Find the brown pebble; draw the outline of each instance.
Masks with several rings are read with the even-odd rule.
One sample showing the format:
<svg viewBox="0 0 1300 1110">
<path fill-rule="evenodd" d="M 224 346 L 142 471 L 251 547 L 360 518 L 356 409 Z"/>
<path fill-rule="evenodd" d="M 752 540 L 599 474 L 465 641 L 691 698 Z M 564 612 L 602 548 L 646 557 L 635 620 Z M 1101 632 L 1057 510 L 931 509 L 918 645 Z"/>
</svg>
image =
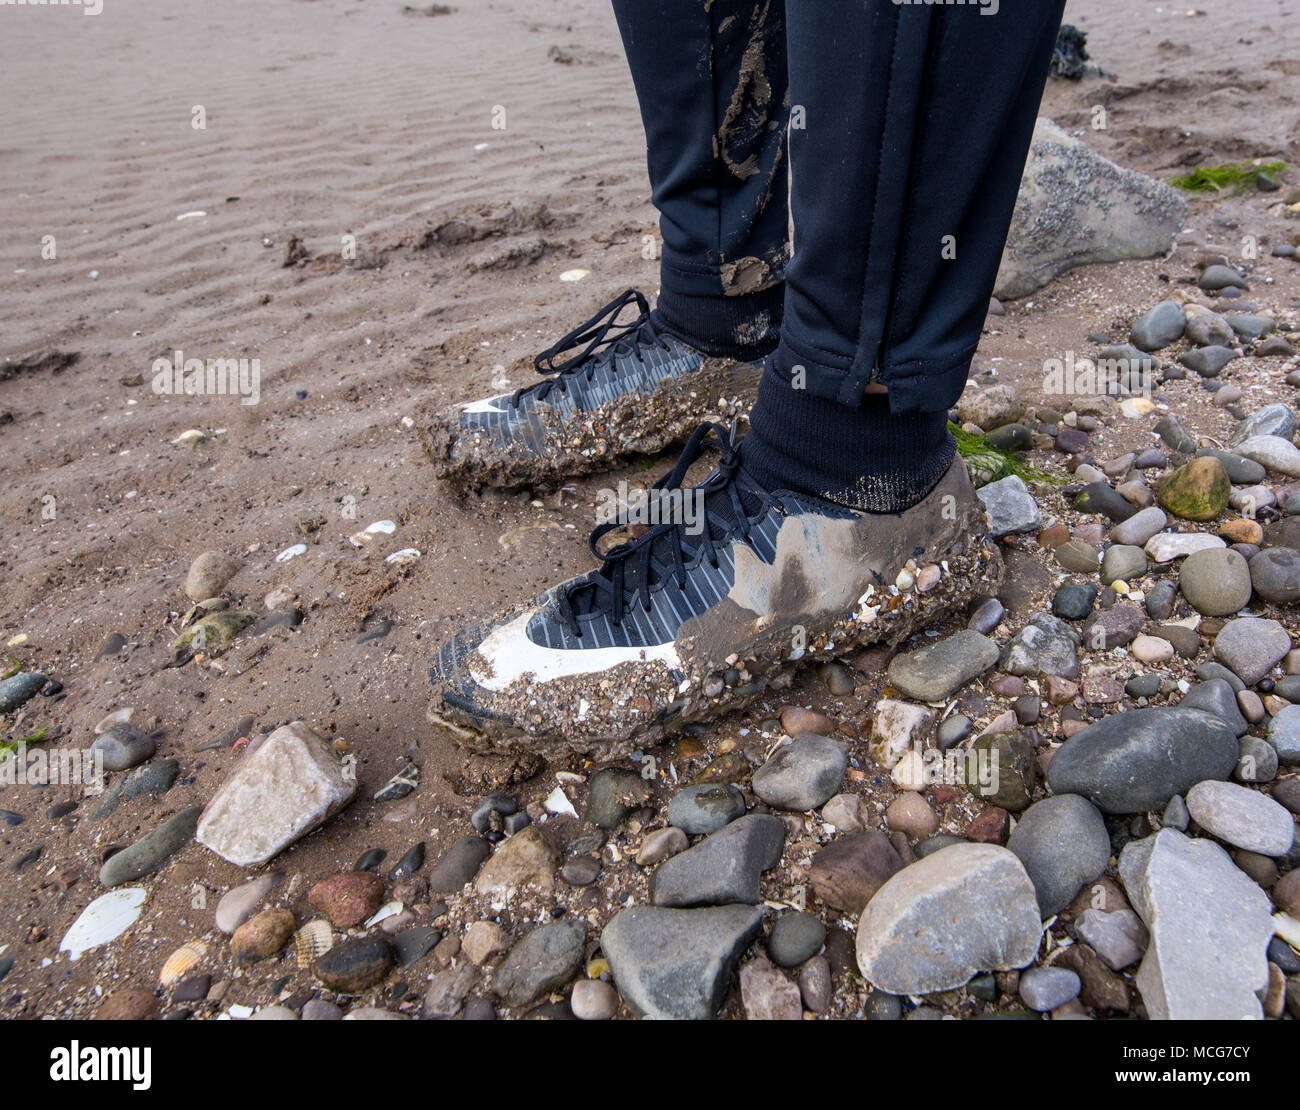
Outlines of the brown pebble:
<svg viewBox="0 0 1300 1110">
<path fill-rule="evenodd" d="M 236 964 L 244 965 L 252 964 L 275 955 L 281 951 L 295 931 L 295 918 L 290 910 L 280 907 L 265 909 L 255 915 L 237 929 L 231 939 L 231 954 Z"/>
<path fill-rule="evenodd" d="M 1281 877 L 1274 885 L 1270 893 L 1275 906 L 1280 910 L 1295 918 L 1300 919 L 1300 870 L 1291 870 Z"/>
<path fill-rule="evenodd" d="M 1071 538 L 1069 527 L 1063 524 L 1058 524 L 1045 529 L 1038 534 L 1038 544 L 1045 549 L 1053 551 Z"/>
<path fill-rule="evenodd" d="M 1000 845 L 1005 845 L 1009 831 L 1009 813 L 1000 807 L 990 806 L 978 815 L 971 823 L 966 835 L 969 840 L 981 843 Z"/>
<path fill-rule="evenodd" d="M 900 832 L 913 839 L 923 839 L 932 835 L 938 829 L 939 821 L 929 804 L 918 793 L 907 791 L 895 798 L 886 809 L 885 817 L 891 830 Z"/>
<path fill-rule="evenodd" d="M 1217 534 L 1227 542 L 1232 543 L 1259 544 L 1263 538 L 1263 529 L 1256 521 L 1245 519 L 1237 519 L 1228 521 L 1221 526 Z"/>
<path fill-rule="evenodd" d="M 124 989 L 113 992 L 101 1005 L 96 1014 L 96 1020 L 121 1021 L 136 1021 L 153 1019 L 156 1015 L 157 999 L 152 991 L 140 989 Z"/>
<path fill-rule="evenodd" d="M 829 737 L 834 731 L 834 723 L 829 717 L 815 710 L 794 706 L 783 706 L 778 714 L 783 729 L 788 736 L 796 736 L 809 733 Z"/>
<path fill-rule="evenodd" d="M 374 914 L 383 901 L 384 887 L 382 878 L 372 871 L 351 871 L 332 876 L 315 884 L 308 893 L 308 903 L 318 912 L 329 918 L 336 928 L 347 929 L 359 924 Z"/>
</svg>

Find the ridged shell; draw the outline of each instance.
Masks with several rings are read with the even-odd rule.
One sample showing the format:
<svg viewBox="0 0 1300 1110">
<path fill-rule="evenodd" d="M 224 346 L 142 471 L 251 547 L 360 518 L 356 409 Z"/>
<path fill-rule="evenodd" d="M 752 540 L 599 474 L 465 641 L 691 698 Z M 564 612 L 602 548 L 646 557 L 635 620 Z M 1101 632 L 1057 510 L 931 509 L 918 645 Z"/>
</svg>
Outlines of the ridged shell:
<svg viewBox="0 0 1300 1110">
<path fill-rule="evenodd" d="M 202 961 L 207 952 L 207 944 L 196 941 L 183 945 L 171 954 L 165 962 L 160 973 L 160 984 L 165 987 L 181 979 Z"/>
<path fill-rule="evenodd" d="M 295 943 L 298 966 L 304 969 L 308 968 L 317 958 L 330 950 L 334 940 L 332 927 L 326 919 L 318 918 L 309 922 L 295 933 Z"/>
</svg>

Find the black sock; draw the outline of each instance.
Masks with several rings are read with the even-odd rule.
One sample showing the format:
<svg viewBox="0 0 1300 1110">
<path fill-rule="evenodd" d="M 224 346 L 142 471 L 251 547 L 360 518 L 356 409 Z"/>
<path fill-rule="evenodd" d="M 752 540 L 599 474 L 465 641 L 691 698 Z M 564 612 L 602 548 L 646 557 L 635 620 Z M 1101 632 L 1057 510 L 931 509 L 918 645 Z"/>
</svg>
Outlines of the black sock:
<svg viewBox="0 0 1300 1110">
<path fill-rule="evenodd" d="M 891 414 L 886 395 L 867 395 L 856 409 L 812 395 L 807 390 L 793 388 L 788 378 L 768 364 L 761 379 L 758 400 L 751 413 L 749 432 L 740 447 L 744 469 L 766 489 L 807 493 L 866 512 L 898 513 L 921 501 L 947 472 L 956 451 L 956 444 L 947 430 L 947 412 Z"/>
<path fill-rule="evenodd" d="M 663 288 L 650 317 L 655 326 L 711 356 L 749 360 L 762 358 L 772 351 L 778 342 L 784 304 L 784 284 L 780 283 L 770 288 L 743 296 L 685 296 Z"/>
</svg>

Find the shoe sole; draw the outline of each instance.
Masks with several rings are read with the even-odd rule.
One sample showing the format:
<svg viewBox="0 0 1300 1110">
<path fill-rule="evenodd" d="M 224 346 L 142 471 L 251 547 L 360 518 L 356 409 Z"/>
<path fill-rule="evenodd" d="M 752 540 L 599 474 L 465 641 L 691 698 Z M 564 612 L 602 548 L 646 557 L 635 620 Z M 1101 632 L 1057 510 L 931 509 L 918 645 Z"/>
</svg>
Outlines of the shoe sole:
<svg viewBox="0 0 1300 1110">
<path fill-rule="evenodd" d="M 502 446 L 491 432 L 453 427 L 440 418 L 446 415 L 422 412 L 417 421 L 422 446 L 440 478 L 473 491 L 485 486 L 510 487 L 575 477 L 616 468 L 624 460 L 637 455 L 655 454 L 685 440 L 702 421 L 747 417 L 755 401 L 761 371 L 756 364 L 710 358 L 696 370 L 675 379 L 666 379 L 647 392 L 633 392 L 562 424 L 548 407 L 536 409 L 536 429 L 530 443 L 518 439 Z"/>
</svg>

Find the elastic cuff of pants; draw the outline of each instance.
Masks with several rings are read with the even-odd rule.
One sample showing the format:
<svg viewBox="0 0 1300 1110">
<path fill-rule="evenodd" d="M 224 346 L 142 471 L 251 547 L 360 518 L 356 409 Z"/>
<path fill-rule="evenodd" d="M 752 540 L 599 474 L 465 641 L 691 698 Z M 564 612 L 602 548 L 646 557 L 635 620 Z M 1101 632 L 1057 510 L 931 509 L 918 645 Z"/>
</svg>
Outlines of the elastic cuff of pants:
<svg viewBox="0 0 1300 1110">
<path fill-rule="evenodd" d="M 957 445 L 948 433 L 946 413 L 891 413 L 887 396 L 869 395 L 855 408 L 792 387 L 788 379 L 769 365 L 761 380 L 758 401 L 750 416 L 750 431 L 743 444 L 742 455 L 746 469 L 768 490 L 786 489 L 811 494 L 864 512 L 897 513 L 917 504 L 934 488 L 952 463 Z"/>
<path fill-rule="evenodd" d="M 764 356 L 773 350 L 778 340 L 784 305 L 784 282 L 767 289 L 746 296 L 693 296 L 677 293 L 667 287 L 662 287 L 652 318 L 657 326 L 711 356 L 750 359 Z"/>
</svg>

